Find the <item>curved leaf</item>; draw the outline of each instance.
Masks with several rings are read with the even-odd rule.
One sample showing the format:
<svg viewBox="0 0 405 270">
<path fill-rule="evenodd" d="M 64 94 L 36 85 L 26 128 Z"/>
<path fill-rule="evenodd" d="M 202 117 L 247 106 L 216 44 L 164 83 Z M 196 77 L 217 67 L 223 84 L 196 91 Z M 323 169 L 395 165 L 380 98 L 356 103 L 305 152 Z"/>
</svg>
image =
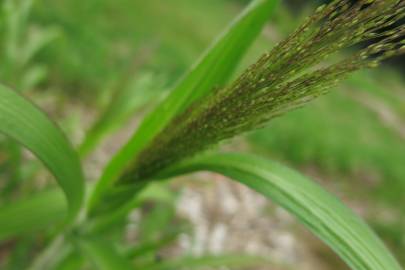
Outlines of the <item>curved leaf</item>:
<svg viewBox="0 0 405 270">
<path fill-rule="evenodd" d="M 195 158 L 173 167 L 165 172 L 160 176 L 164 177 L 202 170 L 206 170 L 220 173 L 246 185 L 269 198 L 286 209 L 295 216 L 315 234 L 332 248 L 352 269 L 361 270 L 400 270 L 401 268 L 383 244 L 367 225 L 348 208 L 343 205 L 340 201 L 313 182 L 298 173 L 279 164 L 250 155 L 234 154 L 215 154 Z"/>
<path fill-rule="evenodd" d="M 69 204 L 69 220 L 72 221 L 78 213 L 82 204 L 84 192 L 84 181 L 79 161 L 77 155 L 64 135 L 58 127 L 39 109 L 30 102 L 15 92 L 0 85 L 0 132 L 14 139 L 29 149 L 39 158 L 55 177 L 58 183 L 66 195 L 67 200 Z"/>
<path fill-rule="evenodd" d="M 91 208 L 110 184 L 117 179 L 124 169 L 136 156 L 153 138 L 157 134 L 177 115 L 196 100 L 206 95 L 216 87 L 220 87 L 227 81 L 234 71 L 243 55 L 260 32 L 279 0 L 254 0 L 245 10 L 218 39 L 213 45 L 181 81 L 157 109 L 147 116 L 137 131 L 129 141 L 111 161 L 106 168 L 100 180 L 97 185 L 90 202 Z"/>
</svg>

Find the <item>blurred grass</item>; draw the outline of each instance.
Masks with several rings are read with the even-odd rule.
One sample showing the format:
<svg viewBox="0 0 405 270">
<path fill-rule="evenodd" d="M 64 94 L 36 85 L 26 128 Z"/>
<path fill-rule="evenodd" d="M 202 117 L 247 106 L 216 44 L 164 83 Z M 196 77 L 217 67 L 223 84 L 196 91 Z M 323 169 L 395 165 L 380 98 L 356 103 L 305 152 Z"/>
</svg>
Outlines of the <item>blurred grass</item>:
<svg viewBox="0 0 405 270">
<path fill-rule="evenodd" d="M 51 47 L 39 56 L 39 61 L 44 61 L 52 70 L 48 80 L 74 94 L 80 91 L 82 96 L 93 97 L 95 92 L 101 91 L 108 81 L 113 80 L 128 69 L 141 55 L 140 48 L 146 48 L 151 51 L 151 55 L 144 67 L 157 73 L 163 72 L 168 74 L 171 79 L 168 83 L 173 83 L 183 72 L 221 28 L 225 24 L 231 20 L 238 10 L 236 7 L 228 12 L 224 12 L 226 6 L 234 7 L 229 2 L 212 0 L 191 2 L 183 0 L 163 1 L 132 1 L 128 0 L 108 1 L 61 1 L 43 0 L 37 2 L 33 11 L 32 20 L 41 25 L 52 25 L 62 30 L 63 34 Z M 209 19 L 205 14 L 210 14 Z"/>
<path fill-rule="evenodd" d="M 148 88 L 165 89 L 173 85 L 176 81 L 221 30 L 248 1 L 244 0 L 172 0 L 168 1 L 152 0 L 90 0 L 86 1 L 72 0 L 59 1 L 49 0 L 39 0 L 34 2 L 27 24 L 20 24 L 18 49 L 29 41 L 30 32 L 57 33 L 23 65 L 16 65 L 17 60 L 4 55 L 8 33 L 4 9 L 0 16 L 0 54 L 4 60 L 0 65 L 0 81 L 9 85 L 16 85 L 31 91 L 48 91 L 50 95 L 64 95 L 83 104 L 89 104 L 97 110 L 104 109 L 118 88 L 138 83 L 125 77 L 141 78 L 145 74 L 156 76 Z M 320 99 L 309 106 L 272 121 L 269 127 L 249 135 L 248 140 L 256 151 L 285 161 L 299 168 L 312 168 L 327 182 L 332 182 L 345 191 L 345 199 L 362 202 L 365 209 L 371 209 L 368 217 L 376 230 L 395 250 L 400 260 L 405 264 L 405 198 L 403 194 L 405 187 L 405 140 L 403 132 L 405 128 L 405 93 L 404 70 L 383 68 L 373 72 L 365 71 L 354 75 L 331 94 Z M 292 29 L 305 13 L 307 7 L 290 10 L 286 7 L 279 10 L 271 24 L 253 47 L 243 65 L 245 66 Z M 0 144 L 0 180 L 7 179 L 20 171 L 7 165 L 20 158 L 20 153 L 8 145 L 6 140 Z M 10 188 L 1 186 L 2 198 L 7 198 Z"/>
</svg>

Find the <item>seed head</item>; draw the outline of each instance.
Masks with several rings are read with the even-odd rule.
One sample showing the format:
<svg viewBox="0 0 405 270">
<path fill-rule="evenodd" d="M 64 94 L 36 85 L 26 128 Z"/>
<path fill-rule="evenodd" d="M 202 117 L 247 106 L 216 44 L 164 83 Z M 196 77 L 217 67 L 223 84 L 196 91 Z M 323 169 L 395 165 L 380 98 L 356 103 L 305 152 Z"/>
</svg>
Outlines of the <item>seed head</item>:
<svg viewBox="0 0 405 270">
<path fill-rule="evenodd" d="M 376 67 L 384 59 L 405 53 L 405 24 L 396 25 L 405 15 L 405 0 L 359 0 L 354 2 L 347 0 L 337 0 L 320 7 L 293 33 L 260 58 L 227 87 L 213 91 L 211 95 L 197 101 L 168 125 L 138 157 L 136 162 L 125 174 L 120 182 L 125 182 L 149 178 L 163 168 L 206 149 L 226 139 L 262 126 L 270 120 L 300 106 L 326 93 L 348 74 L 360 69 Z M 365 41 L 372 42 L 369 46 L 356 52 L 337 62 L 319 68 L 319 64 L 336 52 Z"/>
</svg>

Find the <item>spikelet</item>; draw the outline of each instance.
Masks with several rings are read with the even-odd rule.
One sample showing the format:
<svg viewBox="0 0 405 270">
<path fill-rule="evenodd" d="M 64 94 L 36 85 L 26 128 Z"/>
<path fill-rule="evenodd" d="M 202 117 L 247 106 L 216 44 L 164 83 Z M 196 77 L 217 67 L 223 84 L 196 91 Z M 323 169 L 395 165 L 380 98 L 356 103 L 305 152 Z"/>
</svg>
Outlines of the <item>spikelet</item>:
<svg viewBox="0 0 405 270">
<path fill-rule="evenodd" d="M 191 156 L 221 141 L 262 126 L 270 120 L 286 112 L 299 107 L 319 96 L 324 94 L 348 74 L 360 69 L 375 67 L 384 59 L 405 53 L 405 25 L 393 26 L 405 16 L 405 0 L 359 0 L 354 3 L 348 0 L 339 0 L 320 7 L 293 33 L 278 45 L 270 52 L 265 54 L 229 86 L 214 92 L 203 100 L 198 101 L 187 110 L 172 121 L 139 156 L 135 164 L 128 170 L 120 181 L 122 183 L 153 177 L 156 172 L 174 163 Z M 335 52 L 365 41 L 372 42 L 369 46 L 336 63 L 320 68 L 316 66 Z"/>
</svg>

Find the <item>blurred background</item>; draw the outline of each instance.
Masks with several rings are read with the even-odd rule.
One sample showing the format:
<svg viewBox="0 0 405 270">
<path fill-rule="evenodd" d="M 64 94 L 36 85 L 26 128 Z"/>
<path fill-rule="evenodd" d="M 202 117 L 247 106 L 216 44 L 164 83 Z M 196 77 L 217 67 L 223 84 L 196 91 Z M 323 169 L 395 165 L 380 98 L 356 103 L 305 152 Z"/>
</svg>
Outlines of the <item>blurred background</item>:
<svg viewBox="0 0 405 270">
<path fill-rule="evenodd" d="M 78 148 L 85 162 L 85 170 L 90 180 L 96 180 L 106 162 L 127 139 L 144 115 L 158 103 L 211 42 L 241 10 L 250 1 L 244 0 L 57 0 L 0 0 L 0 82 L 27 96 L 52 116 Z M 405 265 L 405 129 L 405 93 L 404 58 L 397 58 L 374 70 L 356 73 L 327 95 L 305 107 L 274 120 L 266 128 L 233 140 L 222 146 L 225 150 L 237 150 L 251 152 L 283 162 L 320 182 L 326 189 L 335 194 L 367 221 L 401 261 Z M 270 258 L 271 263 L 264 266 L 235 266 L 228 269 L 347 269 L 337 256 L 293 219 L 288 213 L 251 191 L 214 174 L 204 173 L 180 178 L 163 187 L 171 199 L 152 201 L 128 217 L 124 239 L 128 243 L 158 243 L 152 251 L 138 250 L 139 265 L 149 260 L 170 260 L 180 256 L 246 253 Z M 0 137 L 0 205 L 37 192 L 53 185 L 53 180 L 29 153 L 5 137 Z M 255 61 L 259 55 L 268 50 L 289 33 L 322 1 L 306 1 L 292 0 L 283 2 L 241 64 L 240 69 Z M 50 236 L 43 230 L 0 243 L 0 269 L 24 269 Z M 116 119 L 117 126 L 104 126 L 105 119 Z M 98 145 L 90 144 L 90 138 L 97 138 Z"/>
</svg>

